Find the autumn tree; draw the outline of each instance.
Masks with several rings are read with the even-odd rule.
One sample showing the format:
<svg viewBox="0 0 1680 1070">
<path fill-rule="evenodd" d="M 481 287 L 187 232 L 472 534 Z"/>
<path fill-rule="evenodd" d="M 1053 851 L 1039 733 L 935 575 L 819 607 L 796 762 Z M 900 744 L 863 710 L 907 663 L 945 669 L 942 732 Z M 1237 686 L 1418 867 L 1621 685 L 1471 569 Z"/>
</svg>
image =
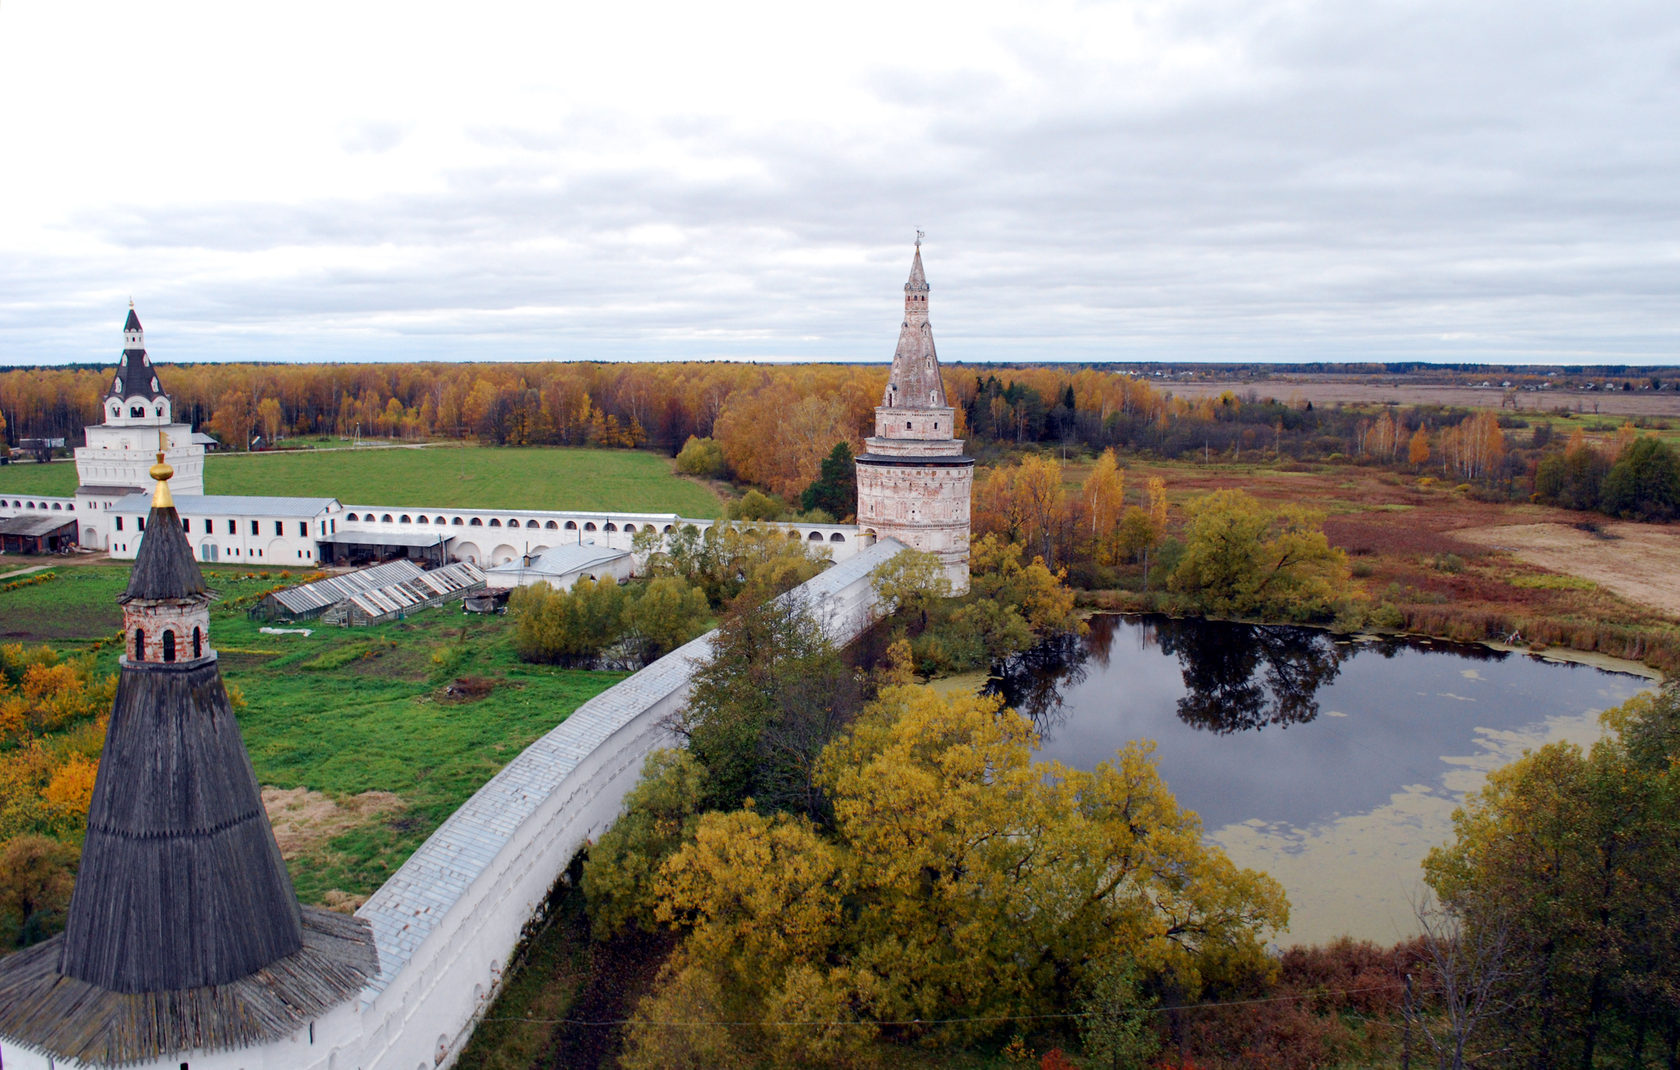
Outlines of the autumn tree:
<svg viewBox="0 0 1680 1070">
<path fill-rule="evenodd" d="M 681 474 L 707 478 L 722 478 L 727 475 L 727 467 L 721 448 L 714 439 L 697 437 L 690 435 L 676 458 L 676 470 Z"/>
<path fill-rule="evenodd" d="M 1413 432 L 1408 445 L 1408 463 L 1415 468 L 1419 468 L 1428 462 L 1431 456 L 1430 439 L 1428 432 L 1421 423 Z"/>
<path fill-rule="evenodd" d="M 1148 745 L 1132 744 L 1088 773 L 1033 759 L 1031 724 L 988 698 L 896 686 L 821 755 L 816 781 L 833 803 L 832 824 L 751 809 L 702 815 L 691 838 L 658 870 L 656 917 L 682 934 L 683 941 L 634 1015 L 623 1063 L 630 1067 L 676 1064 L 728 1049 L 749 1061 L 845 1061 L 880 1033 L 911 1042 L 960 1043 L 1073 1004 L 1096 963 L 1127 957 L 1153 978 L 1170 977 L 1183 992 L 1272 970 L 1263 942 L 1288 919 L 1282 889 L 1265 875 L 1237 868 L 1203 839 L 1197 816 L 1180 808 L 1155 770 Z M 699 1007 L 706 1021 L 748 1023 L 793 1018 L 834 1024 L 796 1032 L 721 1025 L 716 1033 L 665 1030 L 659 1024 Z"/>
<path fill-rule="evenodd" d="M 283 427 L 283 414 L 279 401 L 271 396 L 263 399 L 256 407 L 256 422 L 262 429 L 263 437 L 266 443 L 272 446 L 282 433 Z"/>
<path fill-rule="evenodd" d="M 654 878 L 666 859 L 693 836 L 706 794 L 704 768 L 688 749 L 659 749 L 650 754 L 644 762 L 641 779 L 625 799 L 624 812 L 590 848 L 584 867 L 582 880 L 594 937 L 603 940 L 632 929 L 654 930 L 657 903 Z"/>
<path fill-rule="evenodd" d="M 1505 1066 L 1642 1066 L 1653 1053 L 1667 1063 L 1680 1045 L 1680 842 L 1673 833 L 1680 821 L 1680 692 L 1671 688 L 1639 696 L 1603 716 L 1608 734 L 1588 751 L 1569 743 L 1552 743 L 1489 775 L 1487 786 L 1454 815 L 1454 842 L 1429 853 L 1425 878 L 1471 940 L 1486 940 L 1493 928 L 1505 931 L 1512 983 L 1502 995 L 1506 1010 L 1493 1021 L 1486 1064 Z"/>
<path fill-rule="evenodd" d="M 210 419 L 210 426 L 228 448 L 243 451 L 249 448 L 253 427 L 256 421 L 256 408 L 254 400 L 248 393 L 238 390 L 229 390 L 221 396 Z"/>
<path fill-rule="evenodd" d="M 1120 527 L 1124 504 L 1124 476 L 1113 449 L 1107 449 L 1099 456 L 1081 487 L 1080 498 L 1084 509 L 1091 555 L 1100 564 L 1115 564 L 1120 554 Z"/>
<path fill-rule="evenodd" d="M 1300 621 L 1323 620 L 1333 616 L 1351 597 L 1350 572 L 1343 551 L 1331 547 L 1321 528 L 1322 516 L 1295 504 L 1269 509 L 1245 492 L 1225 489 L 1189 502 L 1184 553 L 1169 580 L 1170 589 L 1193 597 L 1213 613 Z"/>
<path fill-rule="evenodd" d="M 1605 475 L 1602 485 L 1602 508 L 1609 514 L 1640 520 L 1671 520 L 1680 512 L 1680 461 L 1671 447 L 1655 437 L 1646 436 L 1635 439 L 1622 450 Z"/>
<path fill-rule="evenodd" d="M 750 796 L 764 807 L 817 815 L 825 804 L 815 780 L 816 759 L 825 745 L 855 714 L 863 698 L 859 683 L 797 591 L 773 597 L 744 594 L 724 613 L 713 637 L 711 657 L 695 674 L 687 703 L 668 720 L 668 727 L 682 739 L 707 772 L 707 801 L 714 808 L 733 808 Z"/>
<path fill-rule="evenodd" d="M 930 552 L 905 549 L 871 571 L 871 581 L 879 599 L 888 612 L 904 612 L 914 615 L 920 627 L 927 627 L 929 609 L 941 600 L 951 596 L 952 586 L 937 555 Z"/>
<path fill-rule="evenodd" d="M 1561 454 L 1555 453 L 1543 459 L 1537 466 L 1534 479 L 1534 492 L 1539 501 L 1579 510 L 1596 509 L 1600 504 L 1604 479 L 1610 468 L 1610 462 L 1588 442 L 1577 427 Z"/>
</svg>

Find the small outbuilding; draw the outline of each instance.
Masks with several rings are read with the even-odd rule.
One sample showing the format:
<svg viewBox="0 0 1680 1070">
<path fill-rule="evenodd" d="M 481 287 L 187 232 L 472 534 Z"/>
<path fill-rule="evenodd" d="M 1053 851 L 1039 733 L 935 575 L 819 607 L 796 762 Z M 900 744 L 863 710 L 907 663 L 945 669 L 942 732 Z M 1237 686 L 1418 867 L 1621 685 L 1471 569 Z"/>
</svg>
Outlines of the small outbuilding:
<svg viewBox="0 0 1680 1070">
<path fill-rule="evenodd" d="M 629 551 L 584 542 L 579 544 L 566 544 L 523 556 L 486 570 L 485 579 L 487 590 L 504 590 L 543 582 L 557 590 L 567 590 L 581 578 L 596 580 L 610 577 L 621 583 L 632 575 L 633 557 Z"/>
<path fill-rule="evenodd" d="M 34 555 L 50 554 L 66 552 L 78 544 L 77 523 L 75 516 L 56 515 L 24 514 L 0 520 L 0 553 Z"/>
<path fill-rule="evenodd" d="M 460 562 L 423 572 L 409 579 L 358 592 L 324 612 L 320 618 L 323 623 L 344 626 L 366 626 L 404 618 L 414 613 L 453 601 L 462 600 L 484 589 L 484 574 L 472 563 Z"/>
</svg>

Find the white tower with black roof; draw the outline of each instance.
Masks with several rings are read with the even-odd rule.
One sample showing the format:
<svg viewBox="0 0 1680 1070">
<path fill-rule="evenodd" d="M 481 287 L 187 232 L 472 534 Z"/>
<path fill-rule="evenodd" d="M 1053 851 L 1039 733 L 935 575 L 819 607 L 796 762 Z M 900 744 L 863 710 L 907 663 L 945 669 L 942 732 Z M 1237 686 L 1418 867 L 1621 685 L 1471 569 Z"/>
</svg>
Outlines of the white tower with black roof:
<svg viewBox="0 0 1680 1070">
<path fill-rule="evenodd" d="M 149 472 L 163 436 L 165 459 L 174 472 L 175 491 L 183 495 L 202 495 L 205 449 L 192 442 L 192 426 L 174 420 L 172 399 L 166 393 L 145 348 L 142 326 L 131 303 L 123 331 L 124 348 L 101 401 L 103 423 L 85 427 L 86 444 L 75 451 L 78 480 L 76 511 L 80 516 L 80 544 L 106 550 L 110 533 L 102 515 L 118 501 L 151 486 Z"/>
</svg>

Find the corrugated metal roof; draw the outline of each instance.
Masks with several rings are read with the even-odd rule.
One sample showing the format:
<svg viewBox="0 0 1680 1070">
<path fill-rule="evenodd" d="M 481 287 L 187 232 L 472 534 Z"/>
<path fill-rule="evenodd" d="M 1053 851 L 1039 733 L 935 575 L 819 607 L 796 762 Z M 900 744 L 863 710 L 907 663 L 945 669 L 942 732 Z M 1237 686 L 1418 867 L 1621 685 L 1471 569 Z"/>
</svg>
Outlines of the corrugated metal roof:
<svg viewBox="0 0 1680 1070">
<path fill-rule="evenodd" d="M 564 576 L 576 571 L 608 563 L 627 556 L 629 551 L 587 543 L 579 544 L 567 544 L 547 549 L 532 557 L 529 564 L 525 564 L 523 558 L 518 558 L 487 570 L 494 574 L 527 574 L 543 576 Z"/>
<path fill-rule="evenodd" d="M 59 512 L 46 514 L 32 513 L 20 514 L 10 518 L 0 519 L 0 534 L 7 534 L 31 537 L 43 536 L 66 526 L 75 526 L 77 518 L 75 514 Z"/>
<path fill-rule="evenodd" d="M 347 573 L 276 592 L 271 596 L 282 606 L 293 614 L 315 611 L 345 600 L 360 592 L 410 579 L 424 571 L 419 565 L 411 560 L 400 560 Z"/>
<path fill-rule="evenodd" d="M 449 532 L 440 530 L 436 532 L 355 532 L 343 531 L 321 538 L 316 541 L 340 545 L 367 546 L 399 546 L 428 547 L 437 545 L 452 537 Z"/>
</svg>

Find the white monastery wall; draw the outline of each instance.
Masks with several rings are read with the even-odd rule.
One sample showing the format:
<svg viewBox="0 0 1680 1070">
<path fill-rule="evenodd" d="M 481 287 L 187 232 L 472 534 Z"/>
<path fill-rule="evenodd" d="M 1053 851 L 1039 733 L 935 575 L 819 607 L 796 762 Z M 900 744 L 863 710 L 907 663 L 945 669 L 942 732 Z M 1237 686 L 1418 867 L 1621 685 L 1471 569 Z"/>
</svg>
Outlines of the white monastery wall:
<svg viewBox="0 0 1680 1070">
<path fill-rule="evenodd" d="M 577 852 L 615 820 L 650 751 L 673 742 L 662 722 L 686 701 L 694 668 L 709 655 L 713 633 L 707 633 L 588 701 L 509 763 L 441 826 L 356 913 L 372 924 L 381 972 L 359 995 L 291 1036 L 272 1044 L 233 1052 L 181 1052 L 141 1070 L 421 1070 L 448 1070 L 497 993 L 522 931 Z M 855 639 L 878 615 L 870 571 L 905 548 L 899 542 L 885 539 L 796 589 L 837 643 Z M 79 1066 L 8 1045 L 0 1057 L 7 1070 L 69 1070 Z"/>
</svg>

